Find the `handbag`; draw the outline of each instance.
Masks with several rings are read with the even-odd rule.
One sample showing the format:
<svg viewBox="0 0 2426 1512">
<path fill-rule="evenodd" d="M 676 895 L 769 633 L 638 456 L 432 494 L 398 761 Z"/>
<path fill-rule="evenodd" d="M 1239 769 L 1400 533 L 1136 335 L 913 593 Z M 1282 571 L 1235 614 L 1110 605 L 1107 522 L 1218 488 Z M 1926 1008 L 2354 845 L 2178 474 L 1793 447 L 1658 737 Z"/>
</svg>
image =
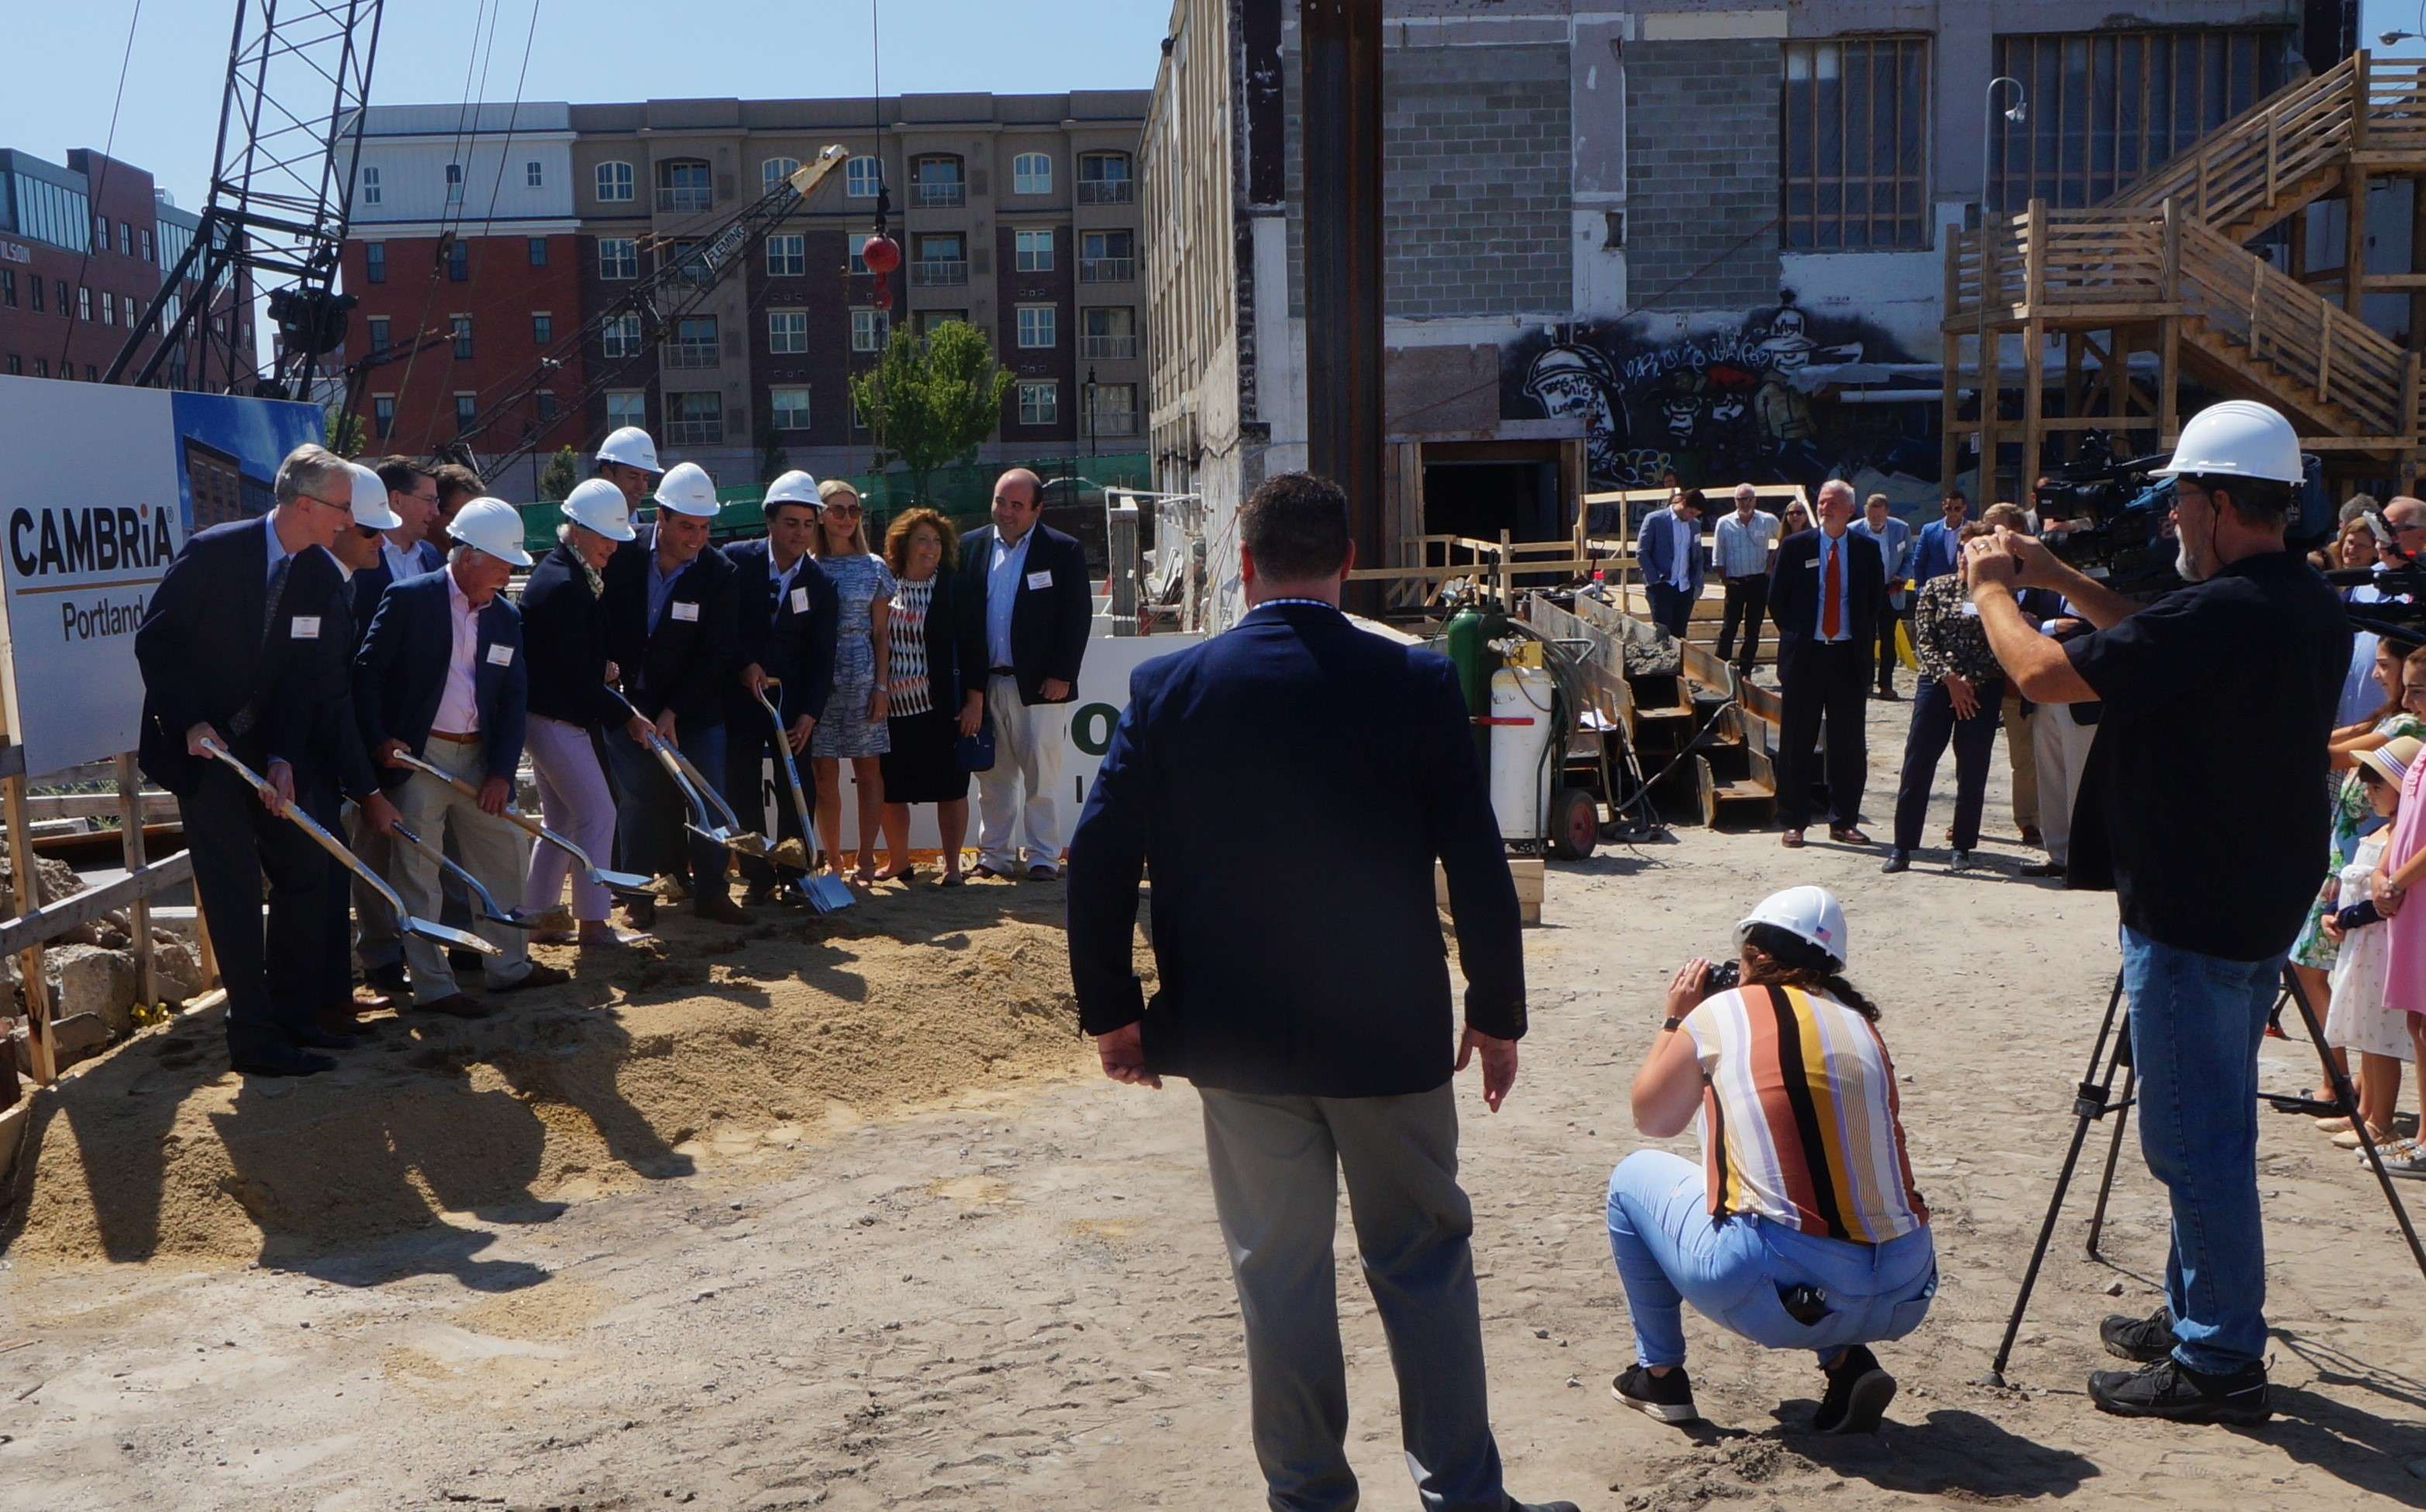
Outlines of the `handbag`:
<svg viewBox="0 0 2426 1512">
<path fill-rule="evenodd" d="M 995 743 L 990 715 L 983 719 L 977 733 L 959 736 L 957 743 L 957 753 L 960 766 L 965 771 L 973 774 L 990 771 L 995 764 Z"/>
</svg>

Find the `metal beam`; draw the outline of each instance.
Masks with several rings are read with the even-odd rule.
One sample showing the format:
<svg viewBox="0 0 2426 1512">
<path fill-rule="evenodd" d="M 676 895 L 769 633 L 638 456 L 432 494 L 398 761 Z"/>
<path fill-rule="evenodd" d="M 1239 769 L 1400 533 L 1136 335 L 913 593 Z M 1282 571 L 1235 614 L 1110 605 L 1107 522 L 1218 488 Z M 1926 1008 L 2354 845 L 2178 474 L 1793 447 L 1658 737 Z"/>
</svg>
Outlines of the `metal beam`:
<svg viewBox="0 0 2426 1512">
<path fill-rule="evenodd" d="M 1383 499 L 1382 31 L 1381 0 L 1301 0 L 1302 72 L 1301 109 L 1304 160 L 1304 252 L 1309 467 L 1345 489 L 1359 567 L 1382 568 Z M 1350 588 L 1349 606 L 1369 613 L 1381 605 L 1382 593 L 1360 583 Z"/>
</svg>

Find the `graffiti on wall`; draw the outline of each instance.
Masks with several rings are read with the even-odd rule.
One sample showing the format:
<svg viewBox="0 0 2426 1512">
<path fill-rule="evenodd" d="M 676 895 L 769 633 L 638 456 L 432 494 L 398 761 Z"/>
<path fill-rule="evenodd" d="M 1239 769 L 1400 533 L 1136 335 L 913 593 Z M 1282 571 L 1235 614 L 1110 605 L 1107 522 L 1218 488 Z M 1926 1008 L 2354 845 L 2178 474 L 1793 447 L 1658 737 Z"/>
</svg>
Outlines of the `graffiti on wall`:
<svg viewBox="0 0 2426 1512">
<path fill-rule="evenodd" d="M 1504 418 L 1576 417 L 1584 423 L 1592 484 L 1598 489 L 1657 488 L 1672 470 L 1687 486 L 1730 486 L 1739 481 L 1817 484 L 1831 475 L 1886 475 L 1923 465 L 1933 480 L 1935 448 L 1911 436 L 1913 406 L 1839 405 L 1826 398 L 1825 369 L 1911 361 L 1881 329 L 1860 318 L 1817 317 L 1789 298 L 1737 321 L 1666 321 L 1644 315 L 1529 331 L 1502 349 L 1501 412 Z"/>
</svg>

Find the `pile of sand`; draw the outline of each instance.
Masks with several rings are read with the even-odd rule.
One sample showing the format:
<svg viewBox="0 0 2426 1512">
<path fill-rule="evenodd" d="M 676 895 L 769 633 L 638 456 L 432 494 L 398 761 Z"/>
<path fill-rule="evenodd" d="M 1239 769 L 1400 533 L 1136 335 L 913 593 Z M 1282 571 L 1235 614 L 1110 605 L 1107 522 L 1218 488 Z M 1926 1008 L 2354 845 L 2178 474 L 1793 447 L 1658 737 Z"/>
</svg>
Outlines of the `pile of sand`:
<svg viewBox="0 0 2426 1512">
<path fill-rule="evenodd" d="M 87 1067 L 43 1101 L 15 1176 L 3 1239 L 16 1261 L 272 1260 L 428 1224 L 443 1212 L 511 1218 L 747 1156 L 761 1161 L 811 1146 L 833 1128 L 971 1089 L 1075 1072 L 1092 1060 L 1076 1034 L 1057 890 L 996 886 L 887 888 L 848 914 L 803 923 L 798 915 L 736 930 L 670 919 L 658 948 L 607 963 L 542 950 L 576 974 L 572 985 L 496 999 L 502 1011 L 487 1021 L 380 1017 L 336 1072 L 300 1081 L 249 1081 L 229 1071 L 218 1011 L 189 1015 Z"/>
</svg>

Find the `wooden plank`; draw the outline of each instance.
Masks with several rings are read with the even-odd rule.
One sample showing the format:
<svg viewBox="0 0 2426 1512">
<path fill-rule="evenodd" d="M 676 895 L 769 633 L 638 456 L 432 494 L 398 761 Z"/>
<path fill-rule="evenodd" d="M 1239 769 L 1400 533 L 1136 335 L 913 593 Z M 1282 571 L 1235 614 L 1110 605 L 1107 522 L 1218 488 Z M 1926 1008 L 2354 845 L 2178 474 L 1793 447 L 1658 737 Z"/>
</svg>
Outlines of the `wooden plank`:
<svg viewBox="0 0 2426 1512">
<path fill-rule="evenodd" d="M 133 753 L 121 753 L 117 759 L 118 796 L 121 805 L 121 831 L 124 864 L 131 877 L 147 871 L 146 838 L 142 816 L 141 779 Z M 155 950 L 151 929 L 149 893 L 140 893 L 128 905 L 129 933 L 135 950 L 139 1005 L 148 1009 L 160 1000 L 156 988 Z M 190 853 L 186 853 L 188 875 L 190 871 Z"/>
<path fill-rule="evenodd" d="M 29 822 L 67 818 L 122 817 L 121 795 L 114 791 L 107 793 L 29 795 L 26 800 Z M 155 791 L 140 793 L 144 822 L 152 824 L 177 820 L 180 816 L 175 796 Z"/>
<path fill-rule="evenodd" d="M 56 1081 L 57 1069 L 41 941 L 45 936 L 36 933 L 25 943 L 0 945 L 0 949 L 18 953 L 21 981 L 25 1002 L 31 1066 L 37 1084 L 47 1086 Z M 20 918 L 38 912 L 37 872 L 24 804 L 25 779 L 20 775 L 0 779 L 0 808 L 5 808 L 5 822 L 11 848 L 13 900 Z"/>
<path fill-rule="evenodd" d="M 189 882 L 193 874 L 190 852 L 180 852 L 162 861 L 133 869 L 125 877 L 43 906 L 27 909 L 0 925 L 0 952 L 33 956 L 38 965 L 40 943 L 68 930 L 167 890 Z M 29 982 L 40 976 L 29 974 Z"/>
</svg>

